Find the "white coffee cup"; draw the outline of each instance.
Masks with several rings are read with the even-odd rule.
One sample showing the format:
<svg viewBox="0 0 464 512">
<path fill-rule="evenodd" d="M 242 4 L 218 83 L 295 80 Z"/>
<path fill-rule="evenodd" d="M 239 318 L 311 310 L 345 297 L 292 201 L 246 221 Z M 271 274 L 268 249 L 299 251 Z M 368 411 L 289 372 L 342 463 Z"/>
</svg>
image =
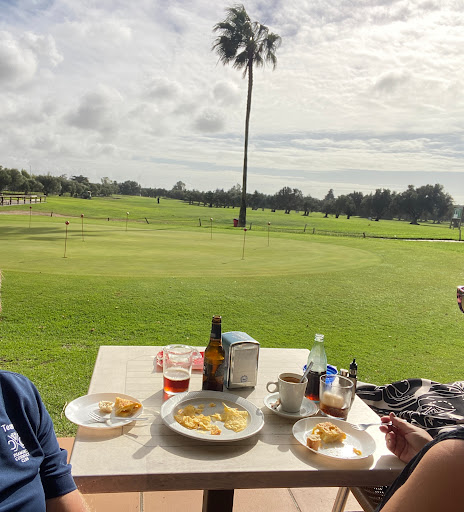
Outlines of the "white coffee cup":
<svg viewBox="0 0 464 512">
<path fill-rule="evenodd" d="M 302 375 L 294 373 L 283 373 L 279 375 L 277 382 L 268 382 L 266 386 L 267 390 L 271 393 L 278 391 L 282 409 L 287 412 L 296 413 L 300 411 L 306 388 L 308 382 L 306 377 L 300 382 Z M 274 386 L 274 390 L 270 388 Z"/>
</svg>

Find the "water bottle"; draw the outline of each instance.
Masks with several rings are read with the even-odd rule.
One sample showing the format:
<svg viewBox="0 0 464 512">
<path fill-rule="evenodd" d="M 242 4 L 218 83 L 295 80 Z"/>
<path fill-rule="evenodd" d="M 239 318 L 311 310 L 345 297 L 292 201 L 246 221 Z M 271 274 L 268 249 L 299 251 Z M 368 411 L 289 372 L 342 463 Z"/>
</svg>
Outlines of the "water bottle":
<svg viewBox="0 0 464 512">
<path fill-rule="evenodd" d="M 315 401 L 319 401 L 320 377 L 326 374 L 327 370 L 327 358 L 324 346 L 324 335 L 316 333 L 313 346 L 309 355 L 307 365 L 309 365 L 312 361 L 312 366 L 307 376 L 308 380 L 305 394 L 308 399 Z"/>
</svg>

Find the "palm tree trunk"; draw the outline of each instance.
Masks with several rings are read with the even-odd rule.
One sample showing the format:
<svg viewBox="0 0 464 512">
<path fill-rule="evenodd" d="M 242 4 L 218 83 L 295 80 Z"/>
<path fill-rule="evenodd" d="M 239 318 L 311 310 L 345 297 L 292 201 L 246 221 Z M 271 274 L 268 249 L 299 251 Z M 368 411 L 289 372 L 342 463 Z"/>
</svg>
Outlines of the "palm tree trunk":
<svg viewBox="0 0 464 512">
<path fill-rule="evenodd" d="M 248 68 L 248 88 L 246 112 L 245 130 L 244 151 L 244 157 L 243 170 L 242 183 L 241 202 L 239 216 L 239 221 L 238 225 L 245 228 L 246 224 L 247 191 L 247 158 L 248 148 L 249 126 L 253 83 L 253 59 L 249 59 Z"/>
</svg>

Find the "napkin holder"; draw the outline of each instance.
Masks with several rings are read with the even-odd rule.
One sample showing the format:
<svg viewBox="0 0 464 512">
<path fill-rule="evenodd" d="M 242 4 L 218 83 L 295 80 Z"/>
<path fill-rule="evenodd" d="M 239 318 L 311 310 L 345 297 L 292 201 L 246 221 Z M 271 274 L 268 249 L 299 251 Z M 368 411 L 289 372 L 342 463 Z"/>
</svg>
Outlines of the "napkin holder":
<svg viewBox="0 0 464 512">
<path fill-rule="evenodd" d="M 222 333 L 222 343 L 225 353 L 226 366 L 224 380 L 225 387 L 230 389 L 237 388 L 255 387 L 257 383 L 259 350 L 260 344 L 246 333 L 237 331 Z"/>
</svg>

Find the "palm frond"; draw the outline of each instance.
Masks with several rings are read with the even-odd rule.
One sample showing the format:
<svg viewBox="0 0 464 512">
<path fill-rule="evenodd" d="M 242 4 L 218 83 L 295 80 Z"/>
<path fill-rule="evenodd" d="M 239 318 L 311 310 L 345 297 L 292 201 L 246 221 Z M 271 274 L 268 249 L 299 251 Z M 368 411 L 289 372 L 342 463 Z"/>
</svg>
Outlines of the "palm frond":
<svg viewBox="0 0 464 512">
<path fill-rule="evenodd" d="M 238 4 L 226 9 L 226 18 L 222 21 L 213 26 L 213 31 L 219 33 L 213 44 L 212 49 L 218 53 L 220 61 L 224 64 L 232 63 L 233 67 L 244 70 L 243 76 L 246 76 L 249 64 L 261 67 L 269 63 L 275 68 L 277 61 L 275 53 L 281 42 L 281 38 L 276 34 L 270 33 L 268 27 L 258 22 L 252 22 L 242 4 Z"/>
</svg>

